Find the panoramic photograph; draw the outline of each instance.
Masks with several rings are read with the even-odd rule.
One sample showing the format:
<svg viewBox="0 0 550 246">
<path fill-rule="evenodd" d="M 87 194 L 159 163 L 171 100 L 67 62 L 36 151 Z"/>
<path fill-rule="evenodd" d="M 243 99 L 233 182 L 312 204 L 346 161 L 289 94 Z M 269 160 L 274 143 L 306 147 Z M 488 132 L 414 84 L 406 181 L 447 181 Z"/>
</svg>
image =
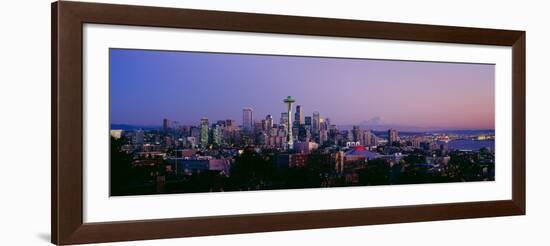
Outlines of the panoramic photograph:
<svg viewBox="0 0 550 246">
<path fill-rule="evenodd" d="M 488 64 L 271 55 L 125 49 L 110 48 L 109 53 L 109 114 L 110 136 L 110 196 L 247 191 L 443 183 L 458 182 L 490 182 L 495 180 L 495 64 Z"/>
</svg>

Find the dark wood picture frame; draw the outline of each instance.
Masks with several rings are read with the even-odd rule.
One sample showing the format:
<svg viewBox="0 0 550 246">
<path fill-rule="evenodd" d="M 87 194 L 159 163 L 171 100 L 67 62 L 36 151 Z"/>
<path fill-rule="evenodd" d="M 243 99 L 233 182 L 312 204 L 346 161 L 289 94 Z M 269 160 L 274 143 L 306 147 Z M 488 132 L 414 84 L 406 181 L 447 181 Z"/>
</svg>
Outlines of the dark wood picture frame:
<svg viewBox="0 0 550 246">
<path fill-rule="evenodd" d="M 524 215 L 526 210 L 525 183 L 525 31 L 518 31 L 397 23 L 289 16 L 137 6 L 70 2 L 62 1 L 52 3 L 52 52 L 51 103 L 52 107 L 51 216 L 52 244 L 67 244 L 152 239 L 238 233 L 244 233 L 363 225 L 501 216 Z M 219 216 L 98 223 L 83 223 L 83 65 L 83 23 L 90 23 L 252 32 L 380 39 L 508 46 L 512 48 L 512 138 L 512 199 L 492 201 L 348 209 Z"/>
</svg>

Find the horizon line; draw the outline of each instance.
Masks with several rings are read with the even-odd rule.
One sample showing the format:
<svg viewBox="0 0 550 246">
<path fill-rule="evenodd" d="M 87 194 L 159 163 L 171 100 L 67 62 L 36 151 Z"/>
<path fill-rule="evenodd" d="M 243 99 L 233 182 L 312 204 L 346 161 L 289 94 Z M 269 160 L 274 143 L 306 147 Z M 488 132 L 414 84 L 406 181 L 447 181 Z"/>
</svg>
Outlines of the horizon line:
<svg viewBox="0 0 550 246">
<path fill-rule="evenodd" d="M 378 125 L 382 127 L 389 129 L 393 129 L 404 132 L 418 132 L 441 131 L 495 131 L 495 128 L 457 128 L 435 127 L 428 127 L 408 126 L 402 127 L 400 130 L 400 127 L 390 127 L 383 125 Z M 111 129 L 113 125 L 120 125 L 129 126 L 137 128 L 141 127 L 152 128 L 163 128 L 163 124 L 156 124 L 152 125 L 144 124 L 139 124 L 117 123 L 109 123 Z M 345 127 L 354 126 L 365 126 L 362 124 L 336 124 L 336 126 L 347 126 Z M 426 129 L 424 130 L 401 130 L 404 128 L 415 128 Z M 181 126 L 194 126 L 196 125 L 190 124 L 181 124 Z M 384 130 L 378 130 L 371 128 L 367 130 L 380 131 Z M 377 127 L 372 125 L 370 126 Z"/>
</svg>

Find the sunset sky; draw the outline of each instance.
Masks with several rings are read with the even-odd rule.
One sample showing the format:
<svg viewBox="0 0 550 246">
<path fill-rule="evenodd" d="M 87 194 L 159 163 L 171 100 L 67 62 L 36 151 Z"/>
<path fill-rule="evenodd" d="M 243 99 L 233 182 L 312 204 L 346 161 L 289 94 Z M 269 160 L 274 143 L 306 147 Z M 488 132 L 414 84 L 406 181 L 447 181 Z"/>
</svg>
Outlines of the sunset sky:
<svg viewBox="0 0 550 246">
<path fill-rule="evenodd" d="M 239 125 L 242 121 L 242 107 L 253 107 L 255 120 L 260 120 L 270 113 L 277 122 L 285 108 L 282 99 L 289 95 L 295 98 L 297 106 L 301 104 L 307 117 L 317 110 L 323 118 L 330 118 L 332 124 L 343 125 L 363 124 L 377 119 L 383 124 L 410 126 L 427 128 L 464 129 L 494 129 L 495 107 L 494 86 L 494 64 L 470 64 L 353 59 L 207 53 L 110 49 L 110 120 L 112 124 L 161 125 L 163 117 L 186 124 L 198 124 L 201 117 L 207 117 L 212 122 L 224 119 L 235 119 Z"/>
</svg>

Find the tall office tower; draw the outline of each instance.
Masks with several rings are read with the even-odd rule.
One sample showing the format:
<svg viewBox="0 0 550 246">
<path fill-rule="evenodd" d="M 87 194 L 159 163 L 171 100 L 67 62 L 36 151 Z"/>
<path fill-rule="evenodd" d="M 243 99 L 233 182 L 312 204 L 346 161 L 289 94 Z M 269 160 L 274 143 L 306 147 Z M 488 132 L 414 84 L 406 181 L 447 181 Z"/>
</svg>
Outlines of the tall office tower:
<svg viewBox="0 0 550 246">
<path fill-rule="evenodd" d="M 391 145 L 395 142 L 399 141 L 398 140 L 398 133 L 396 129 L 389 129 L 388 132 L 388 143 Z"/>
<path fill-rule="evenodd" d="M 265 130 L 271 130 L 269 129 L 273 128 L 273 119 L 272 115 L 267 115 L 265 120 L 266 122 L 266 127 L 267 129 Z"/>
<path fill-rule="evenodd" d="M 200 119 L 200 123 L 201 127 L 203 125 L 207 125 L 207 126 L 209 125 L 209 121 L 208 118 L 204 117 Z"/>
<path fill-rule="evenodd" d="M 222 133 L 221 126 L 218 124 L 213 124 L 212 127 L 212 143 L 216 145 L 220 145 L 222 141 Z"/>
<path fill-rule="evenodd" d="M 252 108 L 246 107 L 247 108 L 243 108 L 243 130 L 245 130 L 247 132 L 251 132 L 253 129 L 253 119 L 252 112 L 253 112 Z"/>
<path fill-rule="evenodd" d="M 361 143 L 363 146 L 367 146 L 367 147 L 372 145 L 372 135 L 370 130 L 365 130 L 364 132 L 363 130 L 362 140 L 361 138 Z"/>
<path fill-rule="evenodd" d="M 348 130 L 345 130 L 346 136 L 346 141 L 354 141 L 353 136 L 353 132 Z"/>
<path fill-rule="evenodd" d="M 135 144 L 138 144 L 139 145 L 144 143 L 144 131 L 141 129 L 140 129 L 135 132 Z"/>
<path fill-rule="evenodd" d="M 352 131 L 352 139 L 354 142 L 358 142 L 361 141 L 362 136 L 362 132 L 360 130 L 359 126 L 353 126 Z"/>
<path fill-rule="evenodd" d="M 288 112 L 282 112 L 281 115 L 279 124 L 282 126 L 285 126 L 285 130 L 288 123 L 288 120 L 289 116 Z"/>
<path fill-rule="evenodd" d="M 202 147 L 206 147 L 208 145 L 209 137 L 209 126 L 208 119 L 206 118 L 201 118 L 200 123 L 200 143 Z"/>
<path fill-rule="evenodd" d="M 195 126 L 191 126 L 190 129 L 190 137 L 194 137 L 195 139 L 199 139 L 200 137 L 200 127 Z"/>
<path fill-rule="evenodd" d="M 220 126 L 218 127 L 225 128 L 226 126 L 226 121 L 224 120 L 219 120 L 215 123 L 218 125 Z"/>
<path fill-rule="evenodd" d="M 320 128 L 321 121 L 319 112 L 313 112 L 312 125 L 312 129 L 313 133 L 317 134 L 319 132 Z"/>
<path fill-rule="evenodd" d="M 303 111 L 303 109 L 301 105 L 297 105 L 296 108 L 294 124 L 294 127 L 298 127 L 303 124 L 304 124 Z"/>
<path fill-rule="evenodd" d="M 306 116 L 305 119 L 305 125 L 309 127 L 313 126 L 312 125 L 312 117 L 308 116 Z"/>
<path fill-rule="evenodd" d="M 318 125 L 320 126 L 319 129 L 320 130 L 328 130 L 329 128 L 327 124 L 327 123 L 324 118 L 320 118 L 319 121 L 320 124 Z"/>
<path fill-rule="evenodd" d="M 166 131 L 170 128 L 170 124 L 168 119 L 166 118 L 164 118 L 163 121 L 163 130 Z"/>
<path fill-rule="evenodd" d="M 299 141 L 304 142 L 309 142 L 311 138 L 311 134 L 308 127 L 304 125 L 303 125 L 300 127 L 295 129 L 298 129 L 298 137 Z"/>
<path fill-rule="evenodd" d="M 225 122 L 225 124 L 226 128 L 230 129 L 234 129 L 236 126 L 235 120 L 229 119 L 228 118 Z"/>
<path fill-rule="evenodd" d="M 293 136 L 292 121 L 291 117 L 292 113 L 292 104 L 296 101 L 290 96 L 289 96 L 282 101 L 286 104 L 287 104 L 287 121 L 286 125 L 287 129 L 287 141 L 288 149 L 293 149 Z"/>
<path fill-rule="evenodd" d="M 268 129 L 267 125 L 267 121 L 266 119 L 262 119 L 260 124 L 261 126 L 261 128 L 260 129 L 264 131 L 266 131 Z"/>
<path fill-rule="evenodd" d="M 253 124 L 253 128 L 252 128 L 254 132 L 258 132 L 262 131 L 264 126 L 265 120 L 261 120 L 260 122 L 255 121 Z"/>
<path fill-rule="evenodd" d="M 325 144 L 328 140 L 328 131 L 327 129 L 323 129 L 319 131 L 319 144 L 321 145 Z"/>
</svg>

